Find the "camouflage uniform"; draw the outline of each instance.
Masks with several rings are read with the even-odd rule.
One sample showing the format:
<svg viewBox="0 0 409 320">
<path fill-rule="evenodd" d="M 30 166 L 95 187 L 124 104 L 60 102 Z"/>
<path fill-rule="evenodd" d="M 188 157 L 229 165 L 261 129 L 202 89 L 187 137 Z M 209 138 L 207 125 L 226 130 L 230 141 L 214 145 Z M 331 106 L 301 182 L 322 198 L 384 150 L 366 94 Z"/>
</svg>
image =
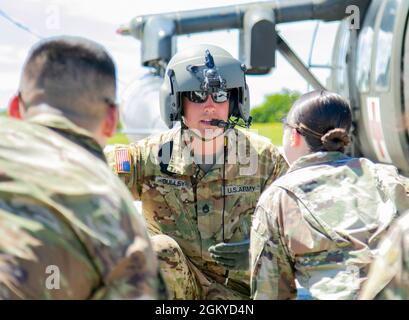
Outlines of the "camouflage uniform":
<svg viewBox="0 0 409 320">
<path fill-rule="evenodd" d="M 129 193 L 105 163 L 90 153 L 104 159 L 102 150 L 86 131 L 77 127 L 66 119 L 55 115 L 39 115 L 31 119 L 31 123 L 4 118 L 0 119 L 0 299 L 129 299 L 133 298 L 146 299 L 162 298 L 164 285 L 160 281 L 158 264 L 142 222 L 136 213 Z M 60 135 L 65 136 L 76 143 L 71 142 Z"/>
<path fill-rule="evenodd" d="M 396 221 L 381 242 L 378 255 L 374 262 L 371 266 L 367 281 L 365 283 L 359 299 L 380 299 L 409 300 L 409 211 Z"/>
<path fill-rule="evenodd" d="M 255 299 L 289 299 L 296 298 L 298 292 L 300 299 L 355 299 L 367 274 L 368 265 L 372 261 L 379 239 L 395 217 L 409 207 L 409 201 L 404 186 L 407 182 L 406 178 L 399 176 L 395 167 L 373 163 L 363 158 L 350 158 L 338 152 L 318 152 L 301 158 L 292 165 L 287 174 L 273 183 L 260 198 L 254 216 L 251 234 L 251 276 L 252 294 Z"/>
<path fill-rule="evenodd" d="M 228 281 L 226 286 L 226 269 L 218 265 L 209 255 L 208 248 L 223 241 L 222 215 L 223 209 L 222 187 L 223 183 L 223 158 L 219 161 L 205 174 L 197 164 L 192 163 L 185 133 L 181 128 L 176 128 L 143 140 L 138 143 L 127 146 L 119 146 L 106 154 L 108 162 L 123 180 L 136 198 L 143 202 L 143 213 L 146 219 L 154 243 L 171 297 L 177 299 L 230 299 L 249 298 L 249 271 L 229 271 Z M 226 242 L 235 242 L 249 238 L 251 218 L 258 199 L 262 190 L 289 168 L 284 159 L 275 147 L 267 139 L 249 132 L 234 129 L 225 134 L 229 136 L 225 169 L 225 202 L 224 237 Z M 247 155 L 256 155 L 255 171 L 250 173 L 246 172 L 250 164 L 239 163 L 233 159 L 240 151 L 245 150 Z M 123 150 L 128 153 L 130 164 L 128 172 L 118 170 L 118 154 Z M 244 149 L 234 146 L 237 141 Z"/>
</svg>

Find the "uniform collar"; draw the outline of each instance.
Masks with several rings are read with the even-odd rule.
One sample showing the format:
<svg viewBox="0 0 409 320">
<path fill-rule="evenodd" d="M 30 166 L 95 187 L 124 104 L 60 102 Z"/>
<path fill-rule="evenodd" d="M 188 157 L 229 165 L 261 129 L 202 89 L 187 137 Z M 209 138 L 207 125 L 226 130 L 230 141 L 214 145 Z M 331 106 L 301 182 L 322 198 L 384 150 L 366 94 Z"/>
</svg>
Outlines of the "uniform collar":
<svg viewBox="0 0 409 320">
<path fill-rule="evenodd" d="M 299 169 L 311 166 L 318 165 L 326 163 L 331 163 L 339 161 L 344 161 L 350 158 L 346 155 L 340 152 L 317 152 L 315 153 L 309 154 L 298 159 L 289 167 L 288 173 Z"/>
<path fill-rule="evenodd" d="M 197 176 L 201 178 L 206 175 L 206 179 L 212 180 L 214 178 L 215 180 L 220 179 L 220 173 L 223 168 L 223 163 L 224 152 L 220 153 L 214 166 L 205 174 L 198 165 L 194 163 L 192 155 L 189 152 L 190 149 L 187 144 L 182 133 L 182 128 L 178 128 L 172 135 L 171 139 L 173 142 L 173 146 L 172 153 L 167 170 L 170 172 L 177 174 L 191 176 Z M 240 169 L 241 165 L 237 158 L 237 143 L 238 139 L 246 139 L 245 143 L 246 147 L 246 155 L 250 154 L 250 148 L 252 147 L 246 137 L 246 135 L 239 130 L 235 129 L 230 129 L 232 131 L 226 136 L 230 137 L 228 140 L 228 155 L 234 155 L 236 161 L 228 161 L 225 166 L 225 176 L 226 180 L 236 178 L 240 173 Z M 250 164 L 243 164 L 244 167 L 248 167 Z M 234 154 L 230 153 L 236 150 Z"/>
<path fill-rule="evenodd" d="M 170 160 L 167 169 L 168 171 L 176 174 L 185 175 L 189 175 L 189 176 L 193 175 L 196 170 L 196 166 L 193 165 L 191 156 L 188 152 L 189 148 L 186 146 L 186 142 L 183 140 L 182 129 L 180 127 L 172 132 L 171 138 L 172 144 L 173 142 Z"/>
<path fill-rule="evenodd" d="M 83 147 L 96 156 L 104 161 L 106 161 L 102 148 L 96 140 L 95 140 L 90 132 L 78 126 L 66 118 L 62 116 L 57 114 L 47 113 L 42 113 L 33 116 L 26 120 L 30 121 L 29 122 L 44 126 L 49 128 L 55 131 L 71 141 Z"/>
</svg>

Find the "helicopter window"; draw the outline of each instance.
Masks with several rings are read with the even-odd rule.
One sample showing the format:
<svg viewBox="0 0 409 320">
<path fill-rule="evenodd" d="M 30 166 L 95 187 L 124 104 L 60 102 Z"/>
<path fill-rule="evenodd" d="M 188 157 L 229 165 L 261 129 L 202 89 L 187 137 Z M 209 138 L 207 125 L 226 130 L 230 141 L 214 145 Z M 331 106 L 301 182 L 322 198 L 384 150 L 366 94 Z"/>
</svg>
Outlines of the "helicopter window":
<svg viewBox="0 0 409 320">
<path fill-rule="evenodd" d="M 396 18 L 397 12 L 398 7 L 401 0 L 391 0 L 387 2 L 385 7 L 380 27 L 377 37 L 377 47 L 375 69 L 376 88 L 380 90 L 388 90 L 390 82 L 390 67 L 392 47 L 393 35 L 393 31 Z"/>
<path fill-rule="evenodd" d="M 356 84 L 358 87 L 360 92 L 365 92 L 369 90 L 369 84 L 371 65 L 372 47 L 374 35 L 374 27 L 378 11 L 381 1 L 374 1 L 371 5 L 366 18 L 365 17 L 364 25 L 360 33 L 359 37 L 358 48 L 357 63 Z"/>
</svg>

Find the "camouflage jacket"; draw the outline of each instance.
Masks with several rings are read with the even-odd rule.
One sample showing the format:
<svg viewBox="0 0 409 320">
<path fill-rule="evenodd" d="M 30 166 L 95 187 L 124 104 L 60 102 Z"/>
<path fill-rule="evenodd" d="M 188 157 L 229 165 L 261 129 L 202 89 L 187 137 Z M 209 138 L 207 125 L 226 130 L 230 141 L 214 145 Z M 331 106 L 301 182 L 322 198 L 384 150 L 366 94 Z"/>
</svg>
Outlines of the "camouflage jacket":
<svg viewBox="0 0 409 320">
<path fill-rule="evenodd" d="M 165 234 L 174 238 L 191 261 L 200 269 L 211 274 L 224 275 L 226 270 L 215 263 L 208 253 L 208 247 L 223 241 L 232 242 L 248 239 L 250 235 L 250 220 L 259 197 L 264 188 L 287 170 L 287 163 L 277 149 L 268 139 L 249 132 L 234 129 L 227 132 L 228 139 L 225 168 L 223 169 L 223 153 L 214 166 L 205 174 L 194 161 L 184 131 L 178 127 L 128 146 L 117 146 L 106 154 L 108 161 L 112 168 L 123 180 L 136 198 L 142 200 L 144 214 L 151 234 Z M 243 282 L 249 289 L 249 273 L 230 271 L 229 278 Z M 225 199 L 223 199 L 223 170 L 225 175 Z M 121 164 L 120 155 L 125 156 L 125 164 Z M 223 218 L 223 202 L 225 207 Z M 224 221 L 224 231 L 222 227 Z"/>
<path fill-rule="evenodd" d="M 75 299 L 102 298 L 113 299 L 154 298 L 163 297 L 158 278 L 158 263 L 140 217 L 136 214 L 131 197 L 121 182 L 109 169 L 105 163 L 77 144 L 82 145 L 93 153 L 103 158 L 102 150 L 89 134 L 62 117 L 51 115 L 39 115 L 31 119 L 31 123 L 4 118 L 0 119 L 0 299 Z M 58 131 L 77 143 L 72 142 L 53 131 Z"/>
<path fill-rule="evenodd" d="M 359 299 L 380 299 L 409 300 L 409 212 L 407 212 L 393 224 L 393 226 L 388 233 L 382 240 L 379 249 L 379 253 L 374 262 L 371 266 L 367 281 L 365 283 Z"/>
<path fill-rule="evenodd" d="M 251 279 L 252 293 L 255 299 L 289 299 L 297 297 L 297 291 L 301 299 L 355 299 L 367 274 L 368 265 L 372 260 L 379 239 L 395 217 L 409 207 L 409 199 L 406 193 L 407 179 L 399 175 L 395 167 L 373 163 L 365 158 L 351 158 L 337 152 L 319 152 L 301 158 L 292 165 L 286 175 L 274 182 L 260 198 L 254 217 L 251 234 Z"/>
</svg>

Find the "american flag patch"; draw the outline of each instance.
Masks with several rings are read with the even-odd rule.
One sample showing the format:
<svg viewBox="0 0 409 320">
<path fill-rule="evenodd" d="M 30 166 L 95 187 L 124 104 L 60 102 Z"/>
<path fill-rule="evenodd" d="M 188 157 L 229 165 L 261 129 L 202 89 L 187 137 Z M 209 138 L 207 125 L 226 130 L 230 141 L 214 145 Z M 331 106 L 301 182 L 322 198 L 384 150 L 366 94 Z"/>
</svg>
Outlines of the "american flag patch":
<svg viewBox="0 0 409 320">
<path fill-rule="evenodd" d="M 130 173 L 131 169 L 130 164 L 130 157 L 128 149 L 124 148 L 123 149 L 119 149 L 115 150 L 115 154 L 116 172 L 119 173 Z"/>
</svg>

